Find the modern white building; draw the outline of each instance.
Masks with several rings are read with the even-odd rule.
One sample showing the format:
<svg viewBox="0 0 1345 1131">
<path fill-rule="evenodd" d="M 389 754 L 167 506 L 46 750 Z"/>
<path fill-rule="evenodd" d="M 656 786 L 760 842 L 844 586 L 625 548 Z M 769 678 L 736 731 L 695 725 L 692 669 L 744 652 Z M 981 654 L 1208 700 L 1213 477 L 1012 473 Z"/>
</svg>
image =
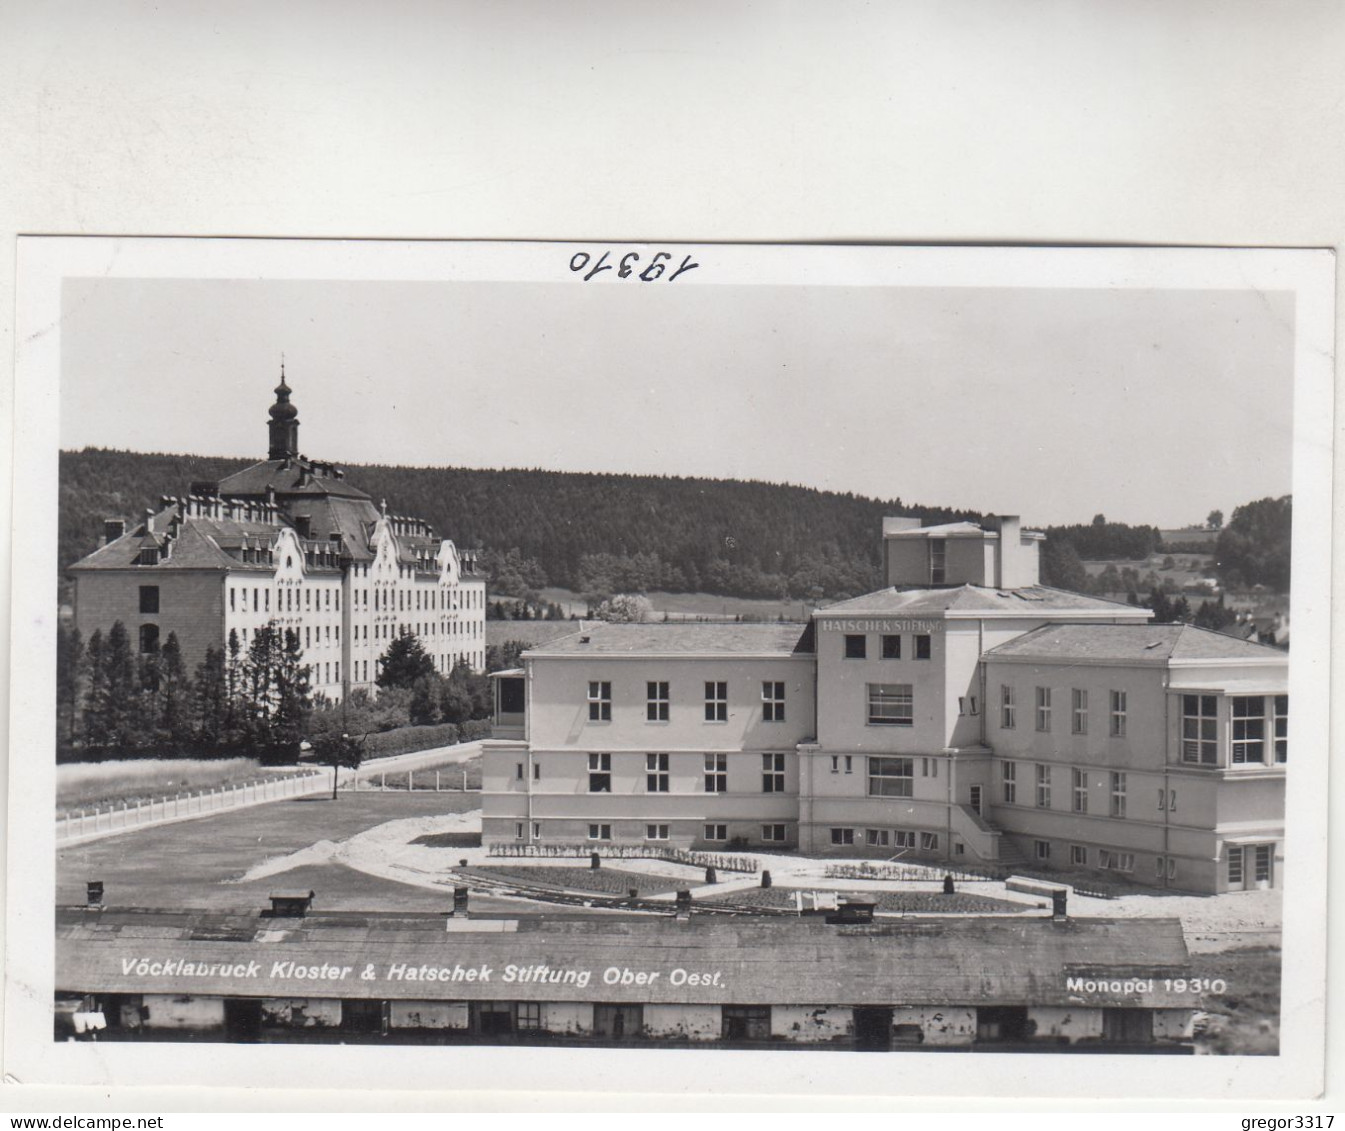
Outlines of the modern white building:
<svg viewBox="0 0 1345 1131">
<path fill-rule="evenodd" d="M 483 780 L 483 831 L 487 842 L 645 842 L 693 849 L 736 844 L 845 855 L 1108 872 L 1144 883 L 1203 891 L 1278 884 L 1282 878 L 1283 788 L 1288 739 L 1287 656 L 1280 651 L 1186 625 L 1149 625 L 1149 610 L 1040 586 L 1036 555 L 1042 536 L 1005 517 L 983 527 L 968 522 L 920 529 L 915 519 L 888 519 L 883 526 L 886 589 L 818 610 L 807 625 L 591 625 L 524 654 L 522 671 L 497 678 L 499 740 L 488 744 Z"/>
</svg>

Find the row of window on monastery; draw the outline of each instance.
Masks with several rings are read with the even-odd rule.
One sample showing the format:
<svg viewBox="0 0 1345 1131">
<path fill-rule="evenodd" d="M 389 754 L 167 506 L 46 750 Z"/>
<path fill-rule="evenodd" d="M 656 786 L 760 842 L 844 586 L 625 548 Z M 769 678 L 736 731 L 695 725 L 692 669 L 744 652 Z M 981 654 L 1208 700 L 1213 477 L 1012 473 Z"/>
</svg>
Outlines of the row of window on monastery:
<svg viewBox="0 0 1345 1131">
<path fill-rule="evenodd" d="M 461 591 L 445 588 L 409 593 L 405 590 L 374 588 L 373 608 L 382 611 L 451 611 L 482 607 L 482 594 L 474 590 Z M 279 580 L 276 595 L 276 612 L 341 611 L 341 589 L 335 585 L 317 589 L 298 580 Z M 231 612 L 269 613 L 271 609 L 271 591 L 269 587 L 229 586 L 229 606 Z M 370 609 L 370 589 L 353 590 L 354 608 Z M 141 586 L 142 596 L 146 589 L 154 589 L 157 595 L 157 586 Z"/>
<path fill-rule="evenodd" d="M 645 719 L 649 722 L 670 722 L 672 705 L 671 686 L 669 681 L 646 681 Z M 727 722 L 729 715 L 728 681 L 704 681 L 703 713 L 705 722 Z M 588 716 L 591 722 L 612 722 L 612 681 L 589 681 L 587 694 Z M 781 681 L 761 681 L 762 722 L 785 722 L 786 684 Z"/>
</svg>

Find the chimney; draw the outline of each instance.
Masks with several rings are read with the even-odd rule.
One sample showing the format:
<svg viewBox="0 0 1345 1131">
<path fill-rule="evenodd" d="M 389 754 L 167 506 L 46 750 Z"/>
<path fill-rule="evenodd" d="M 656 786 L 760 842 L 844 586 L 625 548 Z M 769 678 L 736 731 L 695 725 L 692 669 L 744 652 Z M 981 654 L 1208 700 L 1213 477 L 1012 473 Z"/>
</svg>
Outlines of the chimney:
<svg viewBox="0 0 1345 1131">
<path fill-rule="evenodd" d="M 1065 888 L 1052 889 L 1052 919 L 1056 921 L 1063 921 L 1067 919 L 1067 901 L 1068 893 Z"/>
<path fill-rule="evenodd" d="M 466 886 L 455 886 L 454 890 L 453 917 L 465 917 L 468 915 L 469 903 L 469 888 Z"/>
<path fill-rule="evenodd" d="M 675 901 L 675 917 L 679 920 L 688 920 L 691 914 L 692 902 L 692 897 L 690 889 L 681 889 L 676 892 Z"/>
<path fill-rule="evenodd" d="M 147 533 L 154 533 L 154 512 L 151 508 L 146 508 L 145 513 L 145 525 Z"/>
<path fill-rule="evenodd" d="M 104 883 L 101 881 L 88 881 L 86 885 L 86 902 L 88 907 L 101 907 L 103 904 L 104 892 Z"/>
<path fill-rule="evenodd" d="M 1024 566 L 1021 542 L 1021 521 L 1018 515 L 1001 515 L 997 520 L 999 535 L 997 557 L 996 584 L 999 589 L 1010 589 L 1022 587 L 1028 583 Z"/>
<path fill-rule="evenodd" d="M 108 544 L 125 535 L 126 529 L 126 523 L 124 519 L 118 518 L 109 518 L 104 520 L 104 543 Z"/>
</svg>

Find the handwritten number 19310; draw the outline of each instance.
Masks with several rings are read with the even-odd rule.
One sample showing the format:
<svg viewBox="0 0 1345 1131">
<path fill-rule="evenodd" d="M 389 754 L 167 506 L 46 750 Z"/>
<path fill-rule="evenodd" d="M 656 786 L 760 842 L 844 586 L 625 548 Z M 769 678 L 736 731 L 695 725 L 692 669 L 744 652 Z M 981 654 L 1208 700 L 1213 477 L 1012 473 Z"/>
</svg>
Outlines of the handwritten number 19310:
<svg viewBox="0 0 1345 1131">
<path fill-rule="evenodd" d="M 614 263 L 609 261 L 611 253 L 605 250 L 595 261 L 591 253 L 581 251 L 572 256 L 569 263 L 570 270 L 576 274 L 583 273 L 584 282 L 592 280 L 602 272 L 616 270 L 617 278 L 626 279 L 634 275 L 640 282 L 653 282 L 667 275 L 667 282 L 672 282 L 680 275 L 699 266 L 689 255 L 685 256 L 680 265 L 668 273 L 673 258 L 671 253 L 663 251 L 655 253 L 641 271 L 635 268 L 642 258 L 640 253 L 632 251 L 623 255 Z"/>
</svg>

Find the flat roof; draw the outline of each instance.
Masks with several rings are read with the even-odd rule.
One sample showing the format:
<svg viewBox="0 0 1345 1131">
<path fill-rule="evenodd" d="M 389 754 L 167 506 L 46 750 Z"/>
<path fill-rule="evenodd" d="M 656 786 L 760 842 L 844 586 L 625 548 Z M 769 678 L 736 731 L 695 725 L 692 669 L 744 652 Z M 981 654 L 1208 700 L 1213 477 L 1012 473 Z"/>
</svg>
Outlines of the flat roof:
<svg viewBox="0 0 1345 1131">
<path fill-rule="evenodd" d="M 1186 624 L 1112 625 L 1061 624 L 1044 626 L 985 652 L 986 660 L 1006 658 L 1060 662 L 1099 661 L 1160 666 L 1174 662 L 1256 661 L 1287 666 L 1289 657 L 1283 651 L 1233 636 Z"/>
<path fill-rule="evenodd" d="M 1132 619 L 1150 615 L 1148 610 L 1118 602 L 1039 585 L 1004 589 L 965 584 L 946 588 L 887 588 L 819 609 L 815 616 L 953 616 L 1027 616 L 1066 612 L 1078 615 L 1124 616 Z"/>
<path fill-rule="evenodd" d="M 704 916 L 583 920 L 448 920 L 432 914 L 310 914 L 304 919 L 194 912 L 66 909 L 57 913 L 56 988 L 65 993 L 177 993 L 262 997 L 680 1003 L 684 1004 L 1019 1005 L 1191 1007 L 1192 998 L 1164 990 L 1163 977 L 1183 975 L 1189 962 L 1181 925 L 1177 919 L 1053 919 L 1045 916 L 902 918 L 849 926 L 830 926 L 814 917 L 745 921 Z M 1121 988 L 1121 981 L 1139 979 L 1146 984 Z"/>
<path fill-rule="evenodd" d="M 584 622 L 577 631 L 545 642 L 527 650 L 524 655 L 529 658 L 540 657 L 602 655 L 610 656 L 715 654 L 720 655 L 782 655 L 811 654 L 813 650 L 811 625 L 794 622 L 780 623 L 730 623 L 696 622 L 630 623 Z"/>
</svg>

